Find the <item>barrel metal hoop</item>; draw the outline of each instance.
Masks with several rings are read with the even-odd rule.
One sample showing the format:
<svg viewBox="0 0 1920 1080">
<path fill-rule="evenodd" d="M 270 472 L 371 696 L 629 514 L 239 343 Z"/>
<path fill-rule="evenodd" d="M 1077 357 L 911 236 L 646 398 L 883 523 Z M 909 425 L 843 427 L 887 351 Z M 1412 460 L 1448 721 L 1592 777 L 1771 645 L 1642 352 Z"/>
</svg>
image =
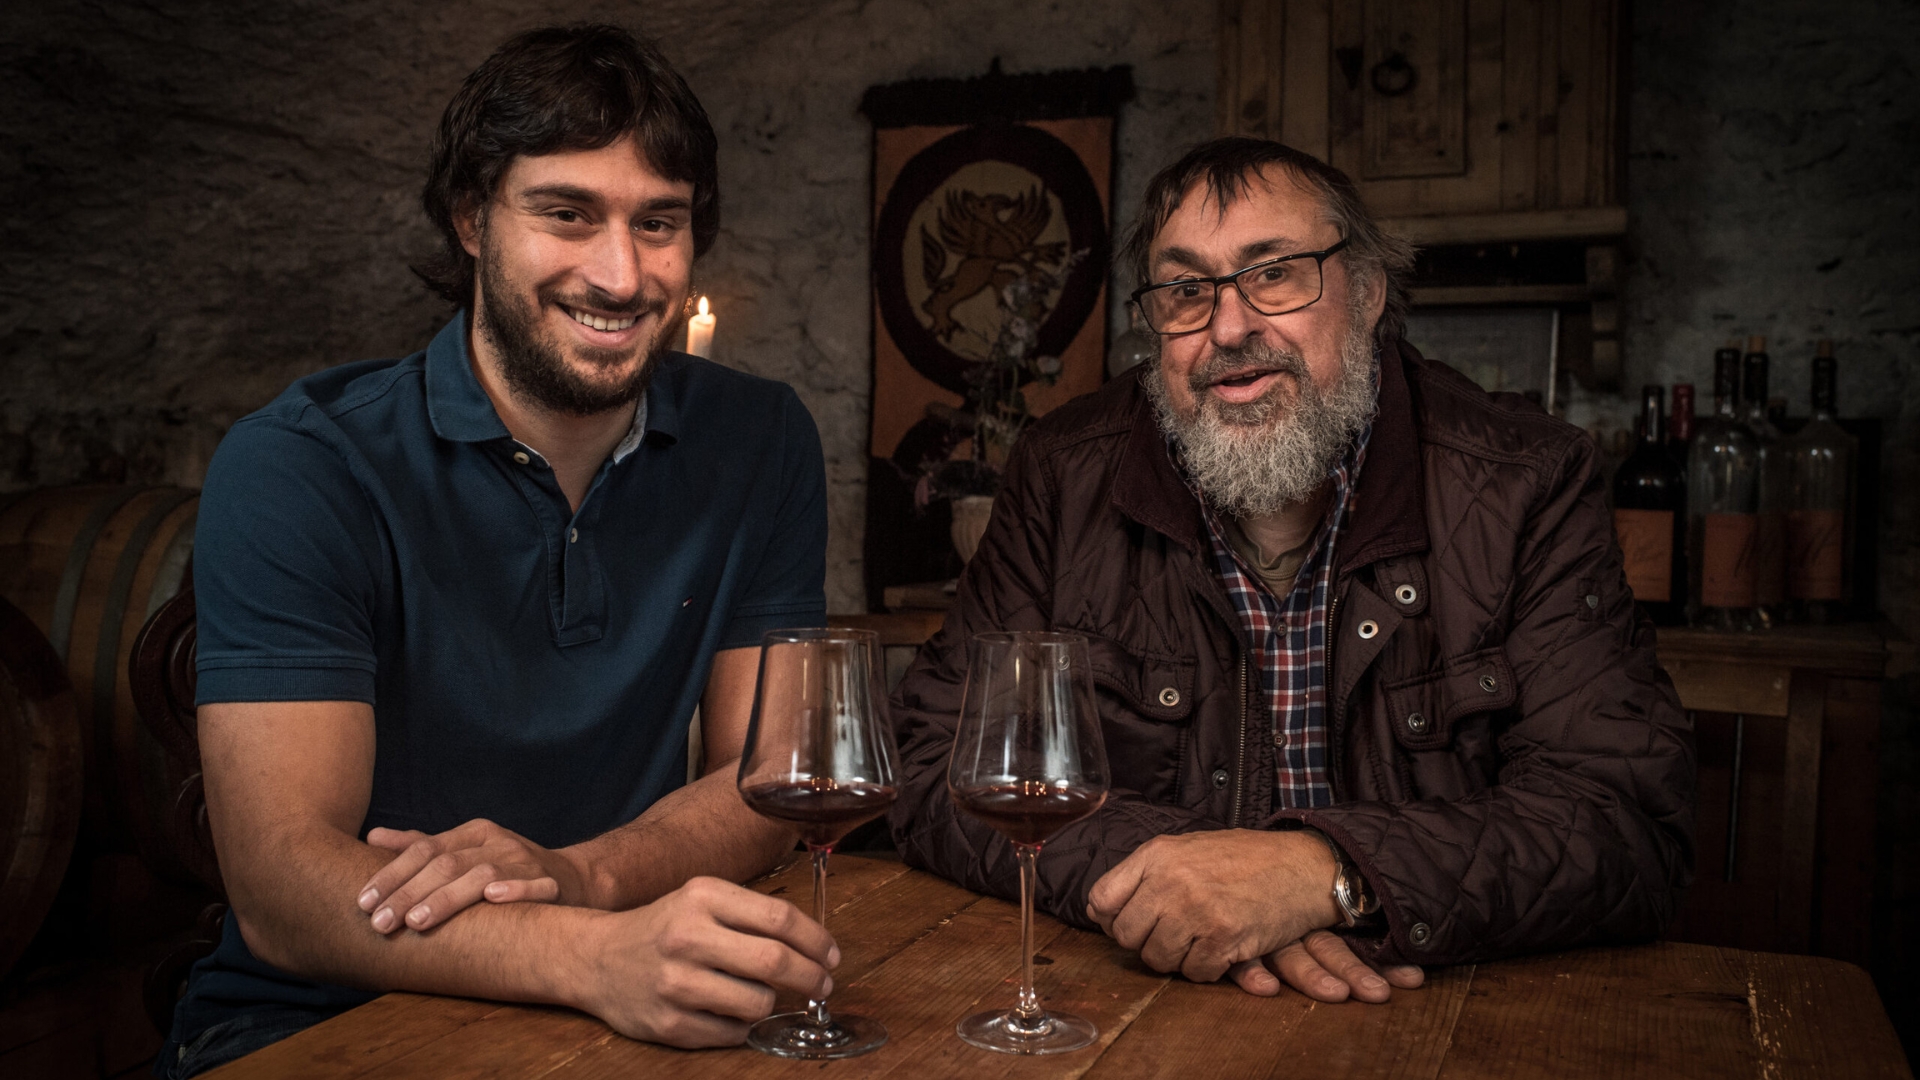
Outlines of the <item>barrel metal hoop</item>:
<svg viewBox="0 0 1920 1080">
<path fill-rule="evenodd" d="M 197 506 L 185 519 L 169 544 L 158 565 L 143 619 L 151 619 L 158 609 L 179 592 L 191 560 L 197 522 Z"/>
<path fill-rule="evenodd" d="M 179 489 L 160 499 L 134 529 L 120 555 L 102 614 L 95 663 L 93 694 L 94 730 L 109 739 L 116 698 L 114 691 L 120 667 L 118 656 L 122 622 L 138 569 L 154 534 L 165 519 L 181 505 L 199 494 L 193 489 Z"/>
<path fill-rule="evenodd" d="M 93 508 L 72 541 L 67 562 L 58 586 L 47 637 L 64 665 L 68 656 L 72 626 L 81 587 L 93 548 L 109 520 L 126 504 L 146 489 L 133 487 L 104 496 Z"/>
</svg>

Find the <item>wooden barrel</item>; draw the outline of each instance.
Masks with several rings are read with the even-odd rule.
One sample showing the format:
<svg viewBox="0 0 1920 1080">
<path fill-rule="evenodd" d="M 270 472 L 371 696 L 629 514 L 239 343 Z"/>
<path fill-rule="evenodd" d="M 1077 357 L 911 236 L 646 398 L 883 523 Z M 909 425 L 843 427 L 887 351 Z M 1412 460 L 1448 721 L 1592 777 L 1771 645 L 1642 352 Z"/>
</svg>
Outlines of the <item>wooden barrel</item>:
<svg viewBox="0 0 1920 1080">
<path fill-rule="evenodd" d="M 194 771 L 171 759 L 140 719 L 127 679 L 129 654 L 145 621 L 179 590 L 190 565 L 198 492 L 176 487 L 84 486 L 42 489 L 0 498 L 0 595 L 15 604 L 41 629 L 71 681 L 83 738 L 86 776 L 82 836 L 95 850 L 136 851 L 155 873 L 186 885 L 195 880 L 170 841 L 169 823 L 181 790 Z"/>
<path fill-rule="evenodd" d="M 0 599 L 0 976 L 9 971 L 42 923 L 69 863 L 81 814 L 82 792 L 82 749 L 72 692 L 62 665 L 38 628 L 20 610 Z"/>
</svg>

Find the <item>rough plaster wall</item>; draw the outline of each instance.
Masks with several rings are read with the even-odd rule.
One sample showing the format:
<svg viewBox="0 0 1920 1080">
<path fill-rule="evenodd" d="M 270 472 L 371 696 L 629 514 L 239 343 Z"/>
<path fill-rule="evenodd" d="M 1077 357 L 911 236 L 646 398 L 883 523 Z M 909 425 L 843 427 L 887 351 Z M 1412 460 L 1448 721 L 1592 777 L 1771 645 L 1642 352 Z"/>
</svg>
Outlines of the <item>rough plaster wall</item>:
<svg viewBox="0 0 1920 1080">
<path fill-rule="evenodd" d="M 869 359 L 867 287 L 870 127 L 855 110 L 866 86 L 906 78 L 981 74 L 996 55 L 1010 72 L 1131 63 L 1141 92 L 1121 117 L 1120 209 L 1133 205 L 1153 166 L 1208 130 L 1214 53 L 1211 10 L 1143 2 L 1025 4 L 1015 0 L 834 2 L 458 3 L 404 7 L 369 1 L 7 4 L 0 30 L 0 491 L 97 479 L 196 484 L 225 427 L 303 374 L 352 358 L 401 355 L 422 345 L 447 314 L 406 270 L 436 244 L 416 205 L 430 131 L 461 78 L 510 33 L 540 23 L 594 17 L 654 33 L 705 102 L 720 136 L 724 231 L 697 273 L 720 314 L 718 360 L 794 384 L 820 423 L 830 478 L 829 606 L 859 610 Z"/>
<path fill-rule="evenodd" d="M 1812 4 L 1790 0 L 1679 0 L 1636 4 L 1630 67 L 1628 203 L 1632 215 L 1625 343 L 1629 388 L 1646 381 L 1692 381 L 1711 398 L 1711 351 L 1729 336 L 1765 333 L 1773 359 L 1771 392 L 1787 396 L 1792 414 L 1805 415 L 1814 341 L 1832 337 L 1840 363 L 1839 403 L 1843 415 L 1878 416 L 1886 422 L 1879 595 L 1883 609 L 1911 635 L 1920 634 L 1920 430 L 1920 251 L 1920 110 L 1911 43 L 1920 40 L 1920 7 L 1902 0 Z"/>
</svg>

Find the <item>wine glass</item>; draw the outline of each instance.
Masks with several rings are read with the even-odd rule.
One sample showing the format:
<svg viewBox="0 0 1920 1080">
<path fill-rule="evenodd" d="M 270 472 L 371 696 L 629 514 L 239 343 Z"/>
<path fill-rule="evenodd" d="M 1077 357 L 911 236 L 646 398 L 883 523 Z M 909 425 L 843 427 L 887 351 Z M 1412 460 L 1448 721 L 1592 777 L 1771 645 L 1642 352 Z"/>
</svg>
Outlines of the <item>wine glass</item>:
<svg viewBox="0 0 1920 1080">
<path fill-rule="evenodd" d="M 826 867 L 831 848 L 854 827 L 885 812 L 896 797 L 897 751 L 885 717 L 877 636 L 873 631 L 829 628 L 773 630 L 764 635 L 754 706 L 736 784 L 745 803 L 759 814 L 798 827 L 813 862 L 815 920 L 826 922 Z M 770 1016 L 751 1027 L 747 1043 L 765 1053 L 789 1058 L 834 1059 L 860 1055 L 881 1047 L 888 1039 L 884 1025 L 868 1017 L 829 1014 L 825 1000 L 810 1000 L 805 1011 Z"/>
<path fill-rule="evenodd" d="M 957 1024 L 956 1031 L 965 1042 L 987 1049 L 1018 1054 L 1049 1054 L 1081 1049 L 1097 1039 L 1097 1027 L 1081 1017 L 1044 1011 L 1034 991 L 1032 927 L 1037 858 L 1043 843 L 1066 825 L 1092 814 L 1106 801 L 1108 769 L 1092 692 L 1087 641 L 1079 635 L 1047 632 L 1000 632 L 975 635 L 970 644 L 969 671 L 947 781 L 956 806 L 1002 834 L 1016 846 L 1021 892 L 1022 985 L 1015 1008 L 971 1015 Z"/>
</svg>

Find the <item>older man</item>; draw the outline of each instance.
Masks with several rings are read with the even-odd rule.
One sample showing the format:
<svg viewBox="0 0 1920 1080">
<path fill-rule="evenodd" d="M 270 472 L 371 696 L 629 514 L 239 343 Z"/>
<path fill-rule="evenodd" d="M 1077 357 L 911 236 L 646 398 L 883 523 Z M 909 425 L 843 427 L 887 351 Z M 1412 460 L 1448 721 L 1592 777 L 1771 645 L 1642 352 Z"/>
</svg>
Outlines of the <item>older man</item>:
<svg viewBox="0 0 1920 1080">
<path fill-rule="evenodd" d="M 1692 872 L 1693 763 L 1690 729 L 1632 607 L 1589 439 L 1514 395 L 1488 393 L 1400 340 L 1410 250 L 1372 222 L 1344 174 L 1277 143 L 1235 137 L 1205 144 L 1155 177 L 1124 253 L 1143 286 L 1133 298 L 1160 342 L 1157 361 L 1053 412 L 1024 436 L 948 622 L 909 671 L 896 696 L 908 778 L 891 823 L 906 858 L 974 888 L 1012 896 L 1018 883 L 1010 845 L 956 811 L 943 783 L 972 633 L 995 629 L 1056 629 L 1087 635 L 1115 792 L 1101 811 L 1057 835 L 1040 861 L 1039 903 L 1067 921 L 1100 927 L 1157 969 L 1273 995 L 1284 981 L 1316 999 L 1381 1001 L 1422 979 L 1422 966 L 1659 934 Z"/>
</svg>

